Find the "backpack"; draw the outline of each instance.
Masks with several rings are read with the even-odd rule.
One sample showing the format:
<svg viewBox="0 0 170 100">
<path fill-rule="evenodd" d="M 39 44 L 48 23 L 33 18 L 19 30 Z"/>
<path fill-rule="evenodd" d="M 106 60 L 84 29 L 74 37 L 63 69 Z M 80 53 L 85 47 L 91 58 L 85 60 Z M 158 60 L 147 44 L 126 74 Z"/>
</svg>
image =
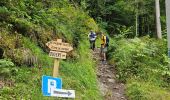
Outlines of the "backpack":
<svg viewBox="0 0 170 100">
<path fill-rule="evenodd" d="M 108 48 L 109 44 L 109 38 L 110 37 L 106 36 L 106 45 Z"/>
</svg>

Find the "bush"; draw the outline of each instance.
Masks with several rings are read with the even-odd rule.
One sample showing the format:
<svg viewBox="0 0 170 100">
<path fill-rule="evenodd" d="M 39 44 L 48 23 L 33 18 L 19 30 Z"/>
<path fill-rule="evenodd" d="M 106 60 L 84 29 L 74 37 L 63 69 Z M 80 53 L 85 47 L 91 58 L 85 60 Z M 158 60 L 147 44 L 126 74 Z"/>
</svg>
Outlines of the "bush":
<svg viewBox="0 0 170 100">
<path fill-rule="evenodd" d="M 14 63 L 10 61 L 4 59 L 0 59 L 0 75 L 5 76 L 7 76 L 11 74 L 12 73 L 13 74 L 17 72 L 17 70 L 14 66 Z"/>
<path fill-rule="evenodd" d="M 33 33 L 33 29 L 35 26 L 30 22 L 25 19 L 17 18 L 16 20 L 15 18 L 14 26 L 16 30 L 26 36 L 30 36 L 31 33 Z"/>
<path fill-rule="evenodd" d="M 127 89 L 126 91 L 128 96 L 130 100 L 169 100 L 166 98 L 169 98 L 168 94 L 169 94 L 167 90 L 170 86 L 169 81 L 170 83 L 170 73 L 168 65 L 169 64 L 167 54 L 166 56 L 167 51 L 166 44 L 167 41 L 163 39 L 159 40 L 147 37 L 141 37 L 143 38 L 128 39 L 124 39 L 118 40 L 114 43 L 116 43 L 109 53 L 109 54 L 113 53 L 110 57 L 110 61 L 108 62 L 113 62 L 117 65 L 116 66 L 118 77 L 120 80 L 127 83 Z"/>
<path fill-rule="evenodd" d="M 145 37 L 140 39 L 139 38 L 131 39 L 127 40 L 123 39 L 117 42 L 117 44 L 116 49 L 112 58 L 112 61 L 115 61 L 117 66 L 119 77 L 122 81 L 126 81 L 127 78 L 135 76 L 136 77 L 141 77 L 144 79 L 148 79 L 148 76 L 153 75 L 153 73 L 158 74 L 152 70 L 159 70 L 156 72 L 167 71 L 168 71 L 168 65 L 167 58 L 168 57 L 164 56 L 167 50 L 165 49 L 166 41 L 161 41 L 153 39 L 149 39 L 148 37 Z M 146 72 L 154 72 L 150 74 Z"/>
<path fill-rule="evenodd" d="M 10 14 L 10 13 L 6 7 L 0 7 L 0 21 L 3 21 L 8 19 Z"/>
<path fill-rule="evenodd" d="M 128 82 L 127 87 L 127 91 L 126 93 L 130 100 L 169 100 L 170 98 L 170 93 L 168 92 L 169 91 L 163 88 L 161 88 L 154 83 L 150 82 L 142 82 L 142 80 L 131 80 L 131 82 Z"/>
</svg>

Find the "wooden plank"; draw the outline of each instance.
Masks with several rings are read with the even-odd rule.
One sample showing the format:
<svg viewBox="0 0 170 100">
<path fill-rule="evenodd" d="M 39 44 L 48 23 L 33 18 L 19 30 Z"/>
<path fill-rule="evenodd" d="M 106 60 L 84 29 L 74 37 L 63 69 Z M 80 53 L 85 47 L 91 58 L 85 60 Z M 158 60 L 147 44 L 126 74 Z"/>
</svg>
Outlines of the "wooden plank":
<svg viewBox="0 0 170 100">
<path fill-rule="evenodd" d="M 46 43 L 47 46 L 51 45 L 52 43 L 52 45 L 63 46 L 69 47 L 71 45 L 69 43 L 65 43 L 56 41 L 50 41 Z"/>
<path fill-rule="evenodd" d="M 54 58 L 65 59 L 66 59 L 66 53 L 54 51 L 50 51 L 49 56 Z"/>
<path fill-rule="evenodd" d="M 53 72 L 53 77 L 57 77 L 59 74 L 59 60 L 58 59 L 54 59 L 54 63 Z"/>
<path fill-rule="evenodd" d="M 69 43 L 64 43 L 56 41 L 51 41 L 45 44 L 51 49 L 49 50 L 58 51 L 68 52 L 72 50 L 73 50 L 73 49 Z"/>
</svg>

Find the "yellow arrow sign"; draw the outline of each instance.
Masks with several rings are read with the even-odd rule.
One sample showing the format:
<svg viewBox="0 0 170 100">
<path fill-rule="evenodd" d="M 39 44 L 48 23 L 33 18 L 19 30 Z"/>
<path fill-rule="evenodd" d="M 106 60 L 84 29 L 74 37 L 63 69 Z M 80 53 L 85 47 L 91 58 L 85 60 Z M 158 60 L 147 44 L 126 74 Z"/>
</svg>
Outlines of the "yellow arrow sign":
<svg viewBox="0 0 170 100">
<path fill-rule="evenodd" d="M 72 50 L 73 50 L 73 49 L 69 43 L 63 43 L 60 41 L 51 41 L 45 44 L 51 49 L 49 50 L 58 51 L 68 52 Z"/>
</svg>

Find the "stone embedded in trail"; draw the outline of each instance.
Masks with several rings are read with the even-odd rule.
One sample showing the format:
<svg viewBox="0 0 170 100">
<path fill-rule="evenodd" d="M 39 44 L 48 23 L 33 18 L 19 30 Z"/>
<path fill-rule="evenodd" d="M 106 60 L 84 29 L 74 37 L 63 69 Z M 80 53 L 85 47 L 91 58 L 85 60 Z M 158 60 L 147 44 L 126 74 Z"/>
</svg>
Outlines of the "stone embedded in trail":
<svg viewBox="0 0 170 100">
<path fill-rule="evenodd" d="M 113 79 L 108 79 L 108 82 L 113 83 L 115 83 L 115 80 Z"/>
</svg>

